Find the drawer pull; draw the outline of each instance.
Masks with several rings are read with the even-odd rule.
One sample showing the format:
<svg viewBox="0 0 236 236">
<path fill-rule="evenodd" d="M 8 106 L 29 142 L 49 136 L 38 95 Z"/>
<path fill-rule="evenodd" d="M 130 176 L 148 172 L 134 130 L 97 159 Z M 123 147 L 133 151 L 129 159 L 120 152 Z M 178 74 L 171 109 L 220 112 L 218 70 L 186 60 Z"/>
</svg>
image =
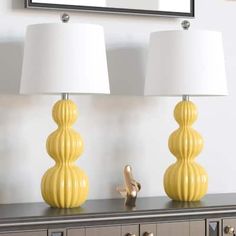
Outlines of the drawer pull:
<svg viewBox="0 0 236 236">
<path fill-rule="evenodd" d="M 145 236 L 153 236 L 155 235 L 151 232 L 146 232 L 142 235 Z"/>
<path fill-rule="evenodd" d="M 234 227 L 230 226 L 226 226 L 224 229 L 225 234 L 234 235 L 236 234 L 234 234 L 235 230 Z"/>
<path fill-rule="evenodd" d="M 128 233 L 128 234 L 125 235 L 127 236 L 136 236 L 136 235 L 132 233 Z"/>
</svg>

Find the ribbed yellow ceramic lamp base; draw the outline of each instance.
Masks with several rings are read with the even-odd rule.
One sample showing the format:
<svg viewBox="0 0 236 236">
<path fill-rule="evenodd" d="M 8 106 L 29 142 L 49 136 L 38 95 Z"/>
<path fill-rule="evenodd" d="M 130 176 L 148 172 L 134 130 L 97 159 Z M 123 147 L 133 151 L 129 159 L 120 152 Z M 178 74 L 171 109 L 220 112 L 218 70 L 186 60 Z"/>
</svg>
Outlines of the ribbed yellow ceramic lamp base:
<svg viewBox="0 0 236 236">
<path fill-rule="evenodd" d="M 88 192 L 88 179 L 84 171 L 75 165 L 76 159 L 80 156 L 83 151 L 83 143 L 79 134 L 71 127 L 77 118 L 77 106 L 70 100 L 60 100 L 53 106 L 53 118 L 58 125 L 58 129 L 49 136 L 47 140 L 47 148 L 48 154 L 56 161 L 55 166 L 49 169 L 44 175 L 41 184 L 41 189 L 42 195 L 46 203 L 53 207 L 62 208 L 70 208 L 77 207 L 84 203 L 87 198 Z"/>
<path fill-rule="evenodd" d="M 171 199 L 179 201 L 198 201 L 206 194 L 208 186 L 208 177 L 206 171 L 198 164 L 194 160 L 201 151 L 203 147 L 203 140 L 200 134 L 195 130 L 191 126 L 197 118 L 197 111 L 196 107 L 192 102 L 188 101 L 182 101 L 176 105 L 174 113 L 175 118 L 178 123 L 180 127 L 175 131 L 171 135 L 169 139 L 169 148 L 171 152 L 177 159 L 176 163 L 170 166 L 166 171 L 164 177 L 164 187 L 167 194 Z"/>
</svg>

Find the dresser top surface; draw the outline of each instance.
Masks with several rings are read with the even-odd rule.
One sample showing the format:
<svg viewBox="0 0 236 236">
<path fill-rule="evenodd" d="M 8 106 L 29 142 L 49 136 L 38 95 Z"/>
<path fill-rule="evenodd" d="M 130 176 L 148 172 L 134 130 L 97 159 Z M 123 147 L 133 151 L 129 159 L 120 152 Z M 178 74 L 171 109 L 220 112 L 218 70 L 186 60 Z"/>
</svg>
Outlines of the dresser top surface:
<svg viewBox="0 0 236 236">
<path fill-rule="evenodd" d="M 229 193 L 225 194 L 212 194 L 206 195 L 200 202 L 175 202 L 166 197 L 156 197 L 138 198 L 137 201 L 136 207 L 132 209 L 124 206 L 124 199 L 112 199 L 92 200 L 88 200 L 82 207 L 70 209 L 56 209 L 50 207 L 44 203 L 34 203 L 12 204 L 0 204 L 0 222 L 19 219 L 35 219 L 40 220 L 60 218 L 66 219 L 67 218 L 75 218 L 80 219 L 97 218 L 113 216 L 121 217 L 126 216 L 148 215 L 152 216 L 158 215 L 162 216 L 166 214 L 195 214 L 207 212 L 226 212 L 231 211 L 236 212 L 236 193 Z"/>
</svg>

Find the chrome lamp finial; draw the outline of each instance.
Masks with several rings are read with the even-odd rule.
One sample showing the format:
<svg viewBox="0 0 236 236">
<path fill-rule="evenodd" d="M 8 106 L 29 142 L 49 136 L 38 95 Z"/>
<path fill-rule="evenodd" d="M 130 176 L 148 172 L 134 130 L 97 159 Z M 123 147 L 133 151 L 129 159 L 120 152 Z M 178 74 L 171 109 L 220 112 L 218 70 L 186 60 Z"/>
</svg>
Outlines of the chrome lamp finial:
<svg viewBox="0 0 236 236">
<path fill-rule="evenodd" d="M 65 13 L 64 12 L 61 16 L 61 21 L 64 23 L 68 23 L 70 19 L 70 18 L 69 14 Z"/>
<path fill-rule="evenodd" d="M 182 21 L 181 25 L 184 30 L 188 30 L 190 27 L 190 22 L 186 20 Z"/>
</svg>

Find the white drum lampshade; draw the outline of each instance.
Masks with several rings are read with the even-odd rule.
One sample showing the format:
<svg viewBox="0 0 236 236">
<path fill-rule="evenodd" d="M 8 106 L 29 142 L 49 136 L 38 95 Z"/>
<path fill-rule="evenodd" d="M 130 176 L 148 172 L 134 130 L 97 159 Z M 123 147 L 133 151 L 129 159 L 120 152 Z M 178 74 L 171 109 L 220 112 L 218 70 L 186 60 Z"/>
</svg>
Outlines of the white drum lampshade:
<svg viewBox="0 0 236 236">
<path fill-rule="evenodd" d="M 103 27 L 97 25 L 61 23 L 62 24 L 42 24 L 29 26 L 26 35 L 21 85 L 20 92 L 26 94 L 41 94 L 82 93 L 90 93 L 105 94 L 109 93 L 109 84 Z"/>
<path fill-rule="evenodd" d="M 152 33 L 150 39 L 149 54 L 147 68 L 147 74 L 145 88 L 145 95 L 176 96 L 188 95 L 193 96 L 202 96 L 223 95 L 227 95 L 227 88 L 225 72 L 224 56 L 222 40 L 222 36 L 220 32 L 196 30 L 184 30 L 180 31 L 164 31 Z"/>
</svg>

